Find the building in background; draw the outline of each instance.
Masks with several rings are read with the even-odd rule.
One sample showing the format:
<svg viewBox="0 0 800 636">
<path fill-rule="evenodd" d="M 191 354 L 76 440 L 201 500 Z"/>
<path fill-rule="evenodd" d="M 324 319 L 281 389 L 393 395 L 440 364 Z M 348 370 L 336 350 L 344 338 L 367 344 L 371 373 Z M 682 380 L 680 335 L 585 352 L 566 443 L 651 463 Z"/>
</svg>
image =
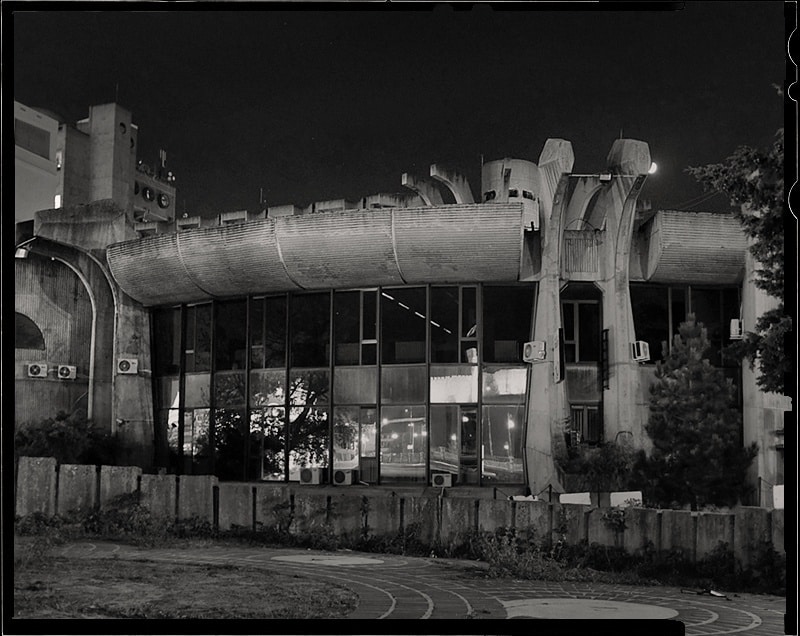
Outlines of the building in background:
<svg viewBox="0 0 800 636">
<path fill-rule="evenodd" d="M 758 310 L 745 237 L 732 216 L 645 208 L 636 202 L 651 165 L 648 144 L 623 138 L 614 142 L 605 167 L 594 174 L 574 175 L 572 146 L 567 140 L 549 139 L 537 162 L 506 158 L 484 164 L 478 202 L 465 178 L 434 164 L 427 176 L 402 175 L 405 193 L 274 207 L 259 213 L 225 212 L 214 218 L 173 217 L 153 207 L 136 213 L 144 182 L 135 171 L 130 190 L 108 183 L 101 202 L 37 212 L 32 252 L 45 259 L 58 255 L 81 279 L 91 298 L 79 309 L 93 336 L 80 339 L 86 346 L 86 393 L 94 418 L 126 436 L 142 467 L 181 473 L 216 473 L 221 479 L 386 484 L 447 484 L 542 490 L 551 485 L 560 491 L 567 481 L 556 458 L 570 445 L 592 445 L 625 439 L 646 450 L 649 389 L 661 351 L 689 312 L 705 324 L 713 344 L 712 363 L 723 366 L 720 350 L 729 343 L 731 319 L 749 322 Z M 751 481 L 777 483 L 783 471 L 775 433 L 790 400 L 758 392 L 753 375 L 733 366 L 725 371 L 740 384 L 745 439 L 759 439 L 761 452 Z M 28 348 L 18 364 L 19 386 L 37 387 L 42 378 L 24 376 L 33 356 Z M 121 135 L 119 108 L 102 108 L 106 127 Z M 39 312 L 26 316 L 47 340 L 52 329 Z M 28 283 L 31 304 L 49 293 Z M 53 362 L 46 346 L 39 362 Z M 756 501 L 769 504 L 766 488 Z M 134 164 L 120 158 L 121 171 Z"/>
<path fill-rule="evenodd" d="M 59 206 L 59 202 L 56 196 L 58 189 L 58 165 L 57 161 L 58 121 L 52 117 L 14 101 L 15 179 L 15 223 L 32 222 L 35 211 Z"/>
</svg>

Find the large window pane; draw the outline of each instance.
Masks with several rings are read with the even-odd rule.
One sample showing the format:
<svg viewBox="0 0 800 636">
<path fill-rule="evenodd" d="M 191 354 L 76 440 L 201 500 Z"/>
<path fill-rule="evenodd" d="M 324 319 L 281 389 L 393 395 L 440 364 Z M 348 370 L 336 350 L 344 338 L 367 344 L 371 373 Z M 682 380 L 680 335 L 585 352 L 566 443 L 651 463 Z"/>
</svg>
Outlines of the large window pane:
<svg viewBox="0 0 800 636">
<path fill-rule="evenodd" d="M 377 367 L 337 367 L 334 371 L 334 403 L 339 404 L 375 404 L 377 391 Z"/>
<path fill-rule="evenodd" d="M 459 362 L 459 328 L 458 324 L 459 318 L 459 287 L 431 287 L 431 361 L 440 363 Z"/>
<path fill-rule="evenodd" d="M 191 306 L 186 308 L 186 372 L 211 371 L 211 316 L 212 308 L 210 304 Z"/>
<path fill-rule="evenodd" d="M 264 367 L 269 368 L 286 367 L 286 321 L 287 301 L 285 296 L 264 298 Z"/>
<path fill-rule="evenodd" d="M 210 429 L 210 409 L 187 409 L 184 413 L 184 423 L 183 446 L 184 474 L 210 474 L 210 458 L 211 452 L 209 435 Z"/>
<path fill-rule="evenodd" d="M 290 408 L 289 437 L 290 450 L 289 465 L 289 480 L 299 480 L 301 468 L 312 467 L 326 468 L 329 464 L 329 422 L 327 409 L 310 406 Z"/>
<path fill-rule="evenodd" d="M 428 381 L 426 366 L 414 366 L 412 367 L 384 367 L 381 371 L 381 401 L 386 404 L 419 403 L 426 401 L 426 392 Z"/>
<path fill-rule="evenodd" d="M 246 348 L 246 302 L 242 301 L 218 302 L 215 324 L 215 339 L 214 343 L 215 359 L 215 370 L 221 370 L 245 369 L 246 364 L 245 356 Z"/>
<path fill-rule="evenodd" d="M 257 369 L 265 367 L 265 355 L 264 344 L 265 340 L 264 327 L 264 298 L 253 298 L 250 303 L 250 315 L 249 319 L 250 337 L 250 362 L 251 368 Z"/>
<path fill-rule="evenodd" d="M 730 323 L 731 319 L 741 319 L 739 290 L 734 288 L 722 290 L 723 302 L 722 326 L 723 334 L 723 341 L 726 346 L 731 344 L 730 335 Z M 726 366 L 737 367 L 736 362 L 731 359 L 725 358 L 722 363 Z"/>
<path fill-rule="evenodd" d="M 449 472 L 455 474 L 459 474 L 460 434 L 459 407 L 455 405 L 433 405 L 430 409 L 430 472 Z"/>
<path fill-rule="evenodd" d="M 632 309 L 636 340 L 646 341 L 649 346 L 651 361 L 655 362 L 662 359 L 662 353 L 669 337 L 669 324 L 668 291 L 667 287 L 658 287 L 631 285 L 630 292 Z"/>
<path fill-rule="evenodd" d="M 292 297 L 291 304 L 290 328 L 291 334 L 291 367 L 301 367 L 328 366 L 330 361 L 329 356 L 330 332 L 330 294 L 326 293 L 298 295 Z"/>
<path fill-rule="evenodd" d="M 179 406 L 179 379 L 176 377 L 168 377 L 164 378 L 157 378 L 156 385 L 157 397 L 156 395 L 157 408 L 170 408 L 177 409 Z"/>
<path fill-rule="evenodd" d="M 333 440 L 334 454 L 333 469 L 352 470 L 358 469 L 359 461 L 359 423 L 360 407 L 337 407 L 334 412 Z"/>
<path fill-rule="evenodd" d="M 250 378 L 250 403 L 252 407 L 275 406 L 284 406 L 285 402 L 285 371 L 281 369 L 280 370 L 269 369 L 251 371 Z"/>
<path fill-rule="evenodd" d="M 482 378 L 483 382 L 483 401 L 494 403 L 508 403 L 521 404 L 525 400 L 527 385 L 527 368 L 522 367 L 502 368 L 489 367 L 484 369 Z"/>
<path fill-rule="evenodd" d="M 246 442 L 248 435 L 248 428 L 243 409 L 214 409 L 215 474 L 222 480 L 246 480 Z"/>
<path fill-rule="evenodd" d="M 214 384 L 215 406 L 220 407 L 233 407 L 244 406 L 245 402 L 245 371 L 229 371 L 214 374 Z"/>
<path fill-rule="evenodd" d="M 600 307 L 599 303 L 578 303 L 579 341 L 578 361 L 582 362 L 598 362 L 600 358 Z"/>
<path fill-rule="evenodd" d="M 722 304 L 721 289 L 699 289 L 692 287 L 691 291 L 692 295 L 691 306 L 697 322 L 702 323 L 707 332 L 707 336 L 711 346 L 706 354 L 713 366 L 721 366 L 721 357 L 720 353 L 723 341 L 722 314 Z"/>
<path fill-rule="evenodd" d="M 462 302 L 461 311 L 462 315 L 461 324 L 461 336 L 465 338 L 473 338 L 477 337 L 477 313 L 476 288 L 472 287 L 464 287 L 462 290 Z"/>
<path fill-rule="evenodd" d="M 293 369 L 290 374 L 289 396 L 290 404 L 299 405 L 329 404 L 329 391 L 330 373 L 328 369 Z"/>
<path fill-rule="evenodd" d="M 522 446 L 524 423 L 524 410 L 522 406 L 484 406 L 482 416 L 482 476 L 485 481 L 507 483 L 521 483 L 524 479 L 522 455 Z"/>
<path fill-rule="evenodd" d="M 358 290 L 348 292 L 338 292 L 334 294 L 334 325 L 335 347 L 335 364 L 350 365 L 356 365 L 360 364 L 361 332 L 360 320 L 361 310 L 361 294 Z"/>
<path fill-rule="evenodd" d="M 178 409 L 161 409 L 157 411 L 155 431 L 155 456 L 156 466 L 167 469 L 172 473 L 177 472 L 178 462 L 178 452 L 179 448 L 178 427 L 179 413 Z"/>
<path fill-rule="evenodd" d="M 475 403 L 478 399 L 478 367 L 474 365 L 430 365 L 430 402 L 435 403 Z"/>
<path fill-rule="evenodd" d="M 393 289 L 382 291 L 381 304 L 382 364 L 426 362 L 426 288 L 406 288 L 404 289 Z"/>
<path fill-rule="evenodd" d="M 427 443 L 426 424 L 426 410 L 424 406 L 391 406 L 381 408 L 380 445 L 380 473 L 382 482 L 402 481 L 425 482 L 426 476 Z"/>
<path fill-rule="evenodd" d="M 459 442 L 460 448 L 460 458 L 459 456 L 460 469 L 459 482 L 465 484 L 475 484 L 479 483 L 478 465 L 478 430 L 477 425 L 478 419 L 476 407 L 461 407 L 460 436 Z"/>
<path fill-rule="evenodd" d="M 185 390 L 186 394 L 185 403 L 185 407 L 207 407 L 211 405 L 210 399 L 211 395 L 210 390 L 210 373 L 187 373 L 185 376 Z"/>
<path fill-rule="evenodd" d="M 153 328 L 154 336 L 152 350 L 154 358 L 154 367 L 156 376 L 178 375 L 180 367 L 180 308 L 171 308 L 167 309 L 153 309 Z"/>
<path fill-rule="evenodd" d="M 484 362 L 522 362 L 522 351 L 524 343 L 530 339 L 531 316 L 534 294 L 533 286 L 485 286 L 483 296 L 483 320 Z"/>
<path fill-rule="evenodd" d="M 253 451 L 253 445 L 252 441 L 254 432 L 258 433 L 259 472 L 255 473 L 254 477 L 264 480 L 279 481 L 285 480 L 285 408 L 277 406 L 266 408 L 260 408 L 251 410 L 251 455 Z"/>
<path fill-rule="evenodd" d="M 680 324 L 686 321 L 688 311 L 687 308 L 687 301 L 688 289 L 673 287 L 671 290 L 671 307 L 670 309 L 672 317 L 672 336 L 670 340 L 674 339 L 675 335 L 679 334 L 679 328 Z"/>
</svg>

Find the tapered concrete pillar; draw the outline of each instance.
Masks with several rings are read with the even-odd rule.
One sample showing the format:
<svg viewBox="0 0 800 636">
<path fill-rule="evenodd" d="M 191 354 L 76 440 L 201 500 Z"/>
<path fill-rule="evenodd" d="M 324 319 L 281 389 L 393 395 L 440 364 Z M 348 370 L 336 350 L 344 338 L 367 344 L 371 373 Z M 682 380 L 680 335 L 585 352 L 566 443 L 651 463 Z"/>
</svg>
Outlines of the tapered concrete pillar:
<svg viewBox="0 0 800 636">
<path fill-rule="evenodd" d="M 423 201 L 426 206 L 430 206 L 443 205 L 443 199 L 433 180 L 423 177 L 416 177 L 407 173 L 403 173 L 401 179 L 401 185 L 415 192 Z"/>
<path fill-rule="evenodd" d="M 447 169 L 436 164 L 430 165 L 430 176 L 443 184 L 452 192 L 457 204 L 473 204 L 474 200 L 472 192 L 467 180 L 463 175 Z"/>
</svg>

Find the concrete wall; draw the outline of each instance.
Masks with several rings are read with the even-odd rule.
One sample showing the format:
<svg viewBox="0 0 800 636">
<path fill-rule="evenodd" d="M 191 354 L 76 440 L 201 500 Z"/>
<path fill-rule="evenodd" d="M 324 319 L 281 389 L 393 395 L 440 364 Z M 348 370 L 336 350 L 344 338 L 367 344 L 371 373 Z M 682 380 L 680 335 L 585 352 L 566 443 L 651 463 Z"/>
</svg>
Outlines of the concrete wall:
<svg viewBox="0 0 800 636">
<path fill-rule="evenodd" d="M 243 528 L 284 528 L 295 534 L 324 531 L 349 540 L 364 536 L 392 538 L 402 529 L 424 545 L 458 546 L 472 531 L 492 532 L 504 527 L 523 532 L 531 531 L 538 542 L 547 546 L 560 539 L 573 546 L 585 540 L 601 545 L 621 547 L 632 554 L 650 548 L 659 551 L 680 550 L 689 560 L 700 560 L 725 542 L 746 568 L 766 540 L 779 552 L 784 552 L 784 511 L 744 506 L 728 513 L 703 513 L 630 507 L 613 509 L 624 512 L 624 528 L 611 528 L 604 516 L 611 508 L 535 501 L 519 501 L 426 493 L 401 494 L 372 488 L 219 482 L 216 477 L 208 475 L 181 476 L 140 474 L 138 467 L 99 467 L 75 465 L 57 466 L 54 458 L 20 458 L 17 480 L 16 513 L 22 516 L 38 511 L 48 515 L 105 503 L 119 494 L 139 491 L 139 500 L 154 516 L 167 519 L 199 517 L 225 531 L 235 526 Z"/>
</svg>

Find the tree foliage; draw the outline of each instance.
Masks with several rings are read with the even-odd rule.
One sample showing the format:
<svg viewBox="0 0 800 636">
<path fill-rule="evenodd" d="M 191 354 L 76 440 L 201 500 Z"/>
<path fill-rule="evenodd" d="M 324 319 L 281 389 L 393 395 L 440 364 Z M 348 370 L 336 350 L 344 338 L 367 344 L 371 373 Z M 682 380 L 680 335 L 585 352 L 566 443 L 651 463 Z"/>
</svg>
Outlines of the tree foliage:
<svg viewBox="0 0 800 636">
<path fill-rule="evenodd" d="M 675 336 L 672 349 L 663 362 L 657 363 L 656 380 L 650 390 L 650 418 L 645 428 L 654 445 L 650 457 L 640 457 L 639 468 L 643 475 L 649 497 L 661 505 L 690 504 L 693 510 L 704 505 L 734 505 L 746 492 L 746 471 L 757 451 L 757 446 L 742 447 L 740 436 L 741 415 L 736 408 L 736 390 L 731 380 L 724 377 L 723 371 L 711 365 L 707 355 L 710 345 L 705 328 L 690 314 L 688 320 L 680 325 L 679 334 Z"/>
<path fill-rule="evenodd" d="M 792 319 L 785 314 L 782 300 L 785 280 L 784 245 L 785 198 L 784 193 L 784 129 L 779 129 L 771 147 L 764 152 L 744 145 L 723 163 L 687 168 L 689 172 L 708 190 L 724 192 L 729 196 L 734 214 L 751 240 L 750 251 L 759 266 L 756 270 L 755 285 L 768 294 L 781 300 L 780 306 L 760 316 L 755 326 L 745 325 L 749 329 L 744 339 L 729 349 L 729 355 L 742 359 L 748 359 L 752 367 L 759 360 L 758 384 L 763 390 L 783 393 L 785 389 L 785 376 L 791 372 L 791 362 L 785 354 L 786 337 L 792 332 Z"/>
</svg>

